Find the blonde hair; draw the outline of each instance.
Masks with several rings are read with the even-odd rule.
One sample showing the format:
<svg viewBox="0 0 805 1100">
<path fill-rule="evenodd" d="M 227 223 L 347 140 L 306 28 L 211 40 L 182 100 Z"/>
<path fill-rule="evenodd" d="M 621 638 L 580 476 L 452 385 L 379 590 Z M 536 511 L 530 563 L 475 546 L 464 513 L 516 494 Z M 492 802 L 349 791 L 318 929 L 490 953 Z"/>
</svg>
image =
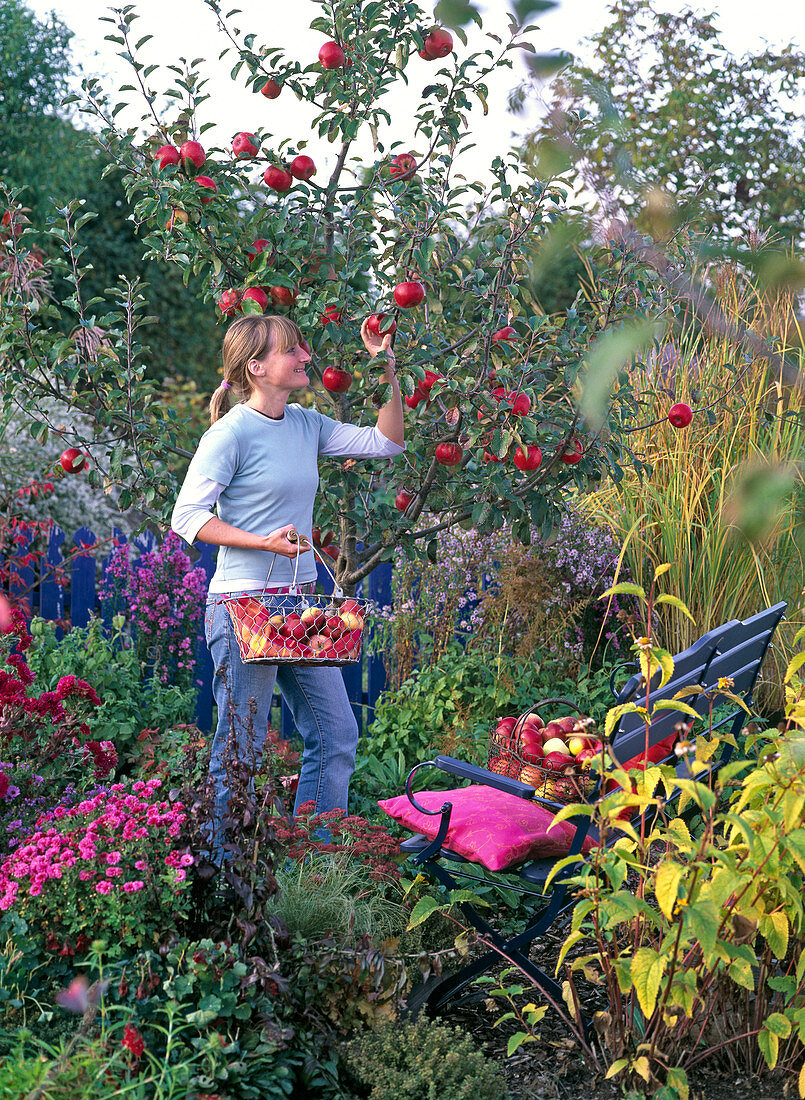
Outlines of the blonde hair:
<svg viewBox="0 0 805 1100">
<path fill-rule="evenodd" d="M 224 337 L 222 350 L 223 364 L 223 380 L 212 396 L 209 407 L 212 425 L 232 408 L 233 403 L 229 394 L 235 395 L 240 402 L 249 398 L 253 387 L 247 364 L 254 359 L 263 359 L 271 350 L 288 351 L 303 339 L 302 334 L 296 323 L 282 315 L 250 315 L 235 319 L 229 326 Z"/>
</svg>

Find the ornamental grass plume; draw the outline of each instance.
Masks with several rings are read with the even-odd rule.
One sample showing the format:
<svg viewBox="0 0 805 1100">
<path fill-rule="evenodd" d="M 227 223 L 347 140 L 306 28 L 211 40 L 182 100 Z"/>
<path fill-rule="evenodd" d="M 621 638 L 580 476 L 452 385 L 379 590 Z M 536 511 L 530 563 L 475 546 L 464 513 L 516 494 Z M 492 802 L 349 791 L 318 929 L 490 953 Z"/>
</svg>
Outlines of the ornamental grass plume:
<svg viewBox="0 0 805 1100">
<path fill-rule="evenodd" d="M 177 838 L 186 819 L 183 803 L 159 799 L 160 779 L 115 784 L 70 808 L 61 805 L 41 815 L 33 830 L 0 865 L 0 910 L 14 910 L 42 937 L 66 941 L 99 926 L 125 946 L 142 947 L 152 943 L 184 917 L 188 902 L 188 870 L 195 861 Z"/>
</svg>

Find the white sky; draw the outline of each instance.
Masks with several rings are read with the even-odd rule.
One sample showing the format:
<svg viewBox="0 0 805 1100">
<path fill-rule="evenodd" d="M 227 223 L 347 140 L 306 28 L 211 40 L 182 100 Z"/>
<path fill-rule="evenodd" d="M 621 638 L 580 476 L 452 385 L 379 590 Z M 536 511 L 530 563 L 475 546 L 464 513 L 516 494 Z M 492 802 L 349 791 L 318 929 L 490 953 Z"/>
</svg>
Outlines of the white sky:
<svg viewBox="0 0 805 1100">
<path fill-rule="evenodd" d="M 236 132 L 265 128 L 278 138 L 290 137 L 310 141 L 306 151 L 316 161 L 321 178 L 334 159 L 334 148 L 309 128 L 313 110 L 286 90 L 277 101 L 269 101 L 229 79 L 235 56 L 217 59 L 227 40 L 217 28 L 213 12 L 200 0 L 140 0 L 134 6 L 140 17 L 135 27 L 136 39 L 150 33 L 155 36 L 144 48 L 141 58 L 145 63 L 176 64 L 179 58 L 206 58 L 201 71 L 211 78 L 205 90 L 213 94 L 202 109 L 202 120 L 217 123 L 202 139 L 205 146 L 228 143 Z M 785 0 L 739 0 L 710 0 L 709 4 L 693 3 L 695 11 L 716 11 L 723 44 L 734 55 L 760 51 L 765 46 L 780 48 L 792 40 L 801 45 L 805 35 L 805 14 L 799 4 Z M 99 20 L 110 8 L 98 0 L 26 0 L 39 17 L 53 11 L 75 32 L 72 51 L 83 75 L 98 75 L 115 99 L 113 88 L 131 82 L 132 70 L 115 55 L 119 47 L 104 41 L 104 35 L 113 32 L 112 26 Z M 323 10 L 307 0 L 234 0 L 222 3 L 224 12 L 237 7 L 244 13 L 236 19 L 242 31 L 257 33 L 256 45 L 278 45 L 305 64 L 315 61 L 323 36 L 306 25 Z M 472 129 L 477 148 L 466 154 L 462 168 L 471 178 L 484 179 L 492 156 L 506 153 L 512 144 L 512 135 L 532 129 L 540 111 L 535 103 L 519 118 L 506 113 L 506 95 L 525 72 L 522 51 L 514 52 L 514 70 L 501 69 L 490 81 L 489 114 L 484 119 L 479 105 L 472 113 Z M 608 23 L 608 3 L 603 0 L 562 0 L 558 8 L 532 20 L 541 28 L 529 36 L 539 53 L 561 48 L 585 57 L 582 40 Z M 408 142 L 413 130 L 411 119 L 422 87 L 431 80 L 439 63 L 426 63 L 414 55 L 408 65 L 409 88 L 394 93 L 388 105 L 396 126 L 390 138 Z M 508 5 L 504 0 L 479 0 L 484 14 L 484 28 L 507 39 Z M 470 46 L 479 49 L 491 44 L 473 24 L 469 24 Z M 656 0 L 657 9 L 678 12 L 689 6 L 681 0 Z M 155 90 L 166 86 L 172 73 L 156 70 L 150 79 Z M 117 120 L 124 125 L 136 125 L 141 114 L 138 103 L 136 115 L 123 112 Z M 431 0 L 421 0 L 424 10 L 432 10 Z M 368 143 L 362 151 L 371 157 Z M 456 39 L 458 52 L 465 49 Z"/>
</svg>

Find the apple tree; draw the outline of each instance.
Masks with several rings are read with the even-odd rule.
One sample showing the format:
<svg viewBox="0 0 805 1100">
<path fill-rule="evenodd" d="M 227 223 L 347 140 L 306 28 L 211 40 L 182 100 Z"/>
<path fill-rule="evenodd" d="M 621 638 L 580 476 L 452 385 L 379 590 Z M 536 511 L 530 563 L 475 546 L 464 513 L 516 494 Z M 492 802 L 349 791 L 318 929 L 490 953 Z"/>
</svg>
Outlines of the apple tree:
<svg viewBox="0 0 805 1100">
<path fill-rule="evenodd" d="M 637 411 L 626 374 L 604 395 L 605 416 L 584 416 L 579 400 L 585 359 L 604 329 L 628 324 L 650 311 L 657 296 L 651 276 L 625 247 L 609 246 L 600 256 L 602 301 L 582 297 L 560 316 L 540 313 L 523 289 L 535 258 L 565 214 L 566 192 L 556 178 L 540 178 L 512 152 L 493 157 L 487 183 L 466 179 L 459 157 L 473 139 L 471 111 L 486 110 L 489 75 L 511 65 L 515 50 L 531 50 L 525 29 L 512 20 L 508 42 L 487 34 L 484 48 L 472 52 L 462 27 L 437 27 L 416 3 L 385 4 L 370 0 L 309 0 L 321 45 L 318 56 L 291 56 L 241 30 L 215 0 L 204 0 L 216 15 L 234 78 L 252 88 L 264 122 L 255 132 L 235 131 L 225 148 L 208 144 L 197 110 L 209 96 L 195 62 L 169 66 L 157 91 L 158 68 L 145 62 L 148 35 L 140 35 L 133 6 L 112 10 L 109 36 L 132 66 L 133 83 L 122 90 L 144 106 L 142 125 L 124 129 L 115 121 L 130 102 L 110 104 L 96 81 L 86 80 L 80 108 L 101 120 L 100 142 L 124 182 L 147 257 L 174 262 L 188 279 L 201 279 L 207 301 L 222 323 L 241 312 L 287 312 L 307 336 L 319 374 L 315 403 L 342 422 L 370 423 L 386 399 L 379 362 L 368 362 L 359 334 L 363 319 L 374 313 L 380 332 L 393 327 L 398 370 L 405 396 L 407 452 L 393 462 L 323 461 L 316 523 L 337 533 L 339 580 L 348 590 L 399 546 L 409 555 L 435 552 L 435 533 L 458 523 L 486 531 L 506 525 L 523 541 L 534 525 L 546 528 L 577 492 L 629 462 L 625 430 Z M 123 500 L 165 520 L 175 493 L 170 456 L 183 457 L 174 437 L 176 417 L 145 377 L 141 288 L 124 277 L 110 300 L 81 299 L 81 222 L 90 215 L 73 202 L 50 227 L 62 253 L 54 262 L 73 274 L 77 292 L 62 306 L 77 312 L 79 335 L 98 334 L 91 361 L 75 338 L 47 344 L 48 323 L 60 306 L 45 299 L 33 310 L 23 302 L 4 330 L 0 353 L 28 365 L 28 394 L 44 379 L 92 413 L 118 440 L 98 478 L 127 483 Z M 309 106 L 311 124 L 306 137 L 285 134 L 283 102 L 293 97 Z M 392 114 L 396 86 L 422 86 L 414 116 Z M 30 399 L 28 412 L 36 431 L 47 432 Z M 622 366 L 634 350 L 627 340 L 617 344 Z"/>
</svg>

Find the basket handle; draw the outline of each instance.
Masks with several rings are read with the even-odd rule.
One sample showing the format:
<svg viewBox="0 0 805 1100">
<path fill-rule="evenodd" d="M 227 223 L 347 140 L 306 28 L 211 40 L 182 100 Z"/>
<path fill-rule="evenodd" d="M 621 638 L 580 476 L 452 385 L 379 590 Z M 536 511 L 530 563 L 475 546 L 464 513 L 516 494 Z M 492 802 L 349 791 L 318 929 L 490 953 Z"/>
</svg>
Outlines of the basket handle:
<svg viewBox="0 0 805 1100">
<path fill-rule="evenodd" d="M 289 594 L 298 594 L 297 587 L 297 580 L 300 557 L 302 550 L 302 541 L 299 537 L 298 532 L 291 530 L 286 535 L 288 541 L 295 543 L 297 547 L 294 562 L 294 569 Z M 275 552 L 270 562 L 267 575 L 261 595 L 265 594 L 277 556 Z"/>
<path fill-rule="evenodd" d="M 511 737 L 516 738 L 522 730 L 522 724 L 527 716 L 532 713 L 545 706 L 556 704 L 561 704 L 569 707 L 575 710 L 582 717 L 587 717 L 579 706 L 572 701 L 564 698 L 546 698 L 534 704 L 519 716 L 517 722 L 511 732 Z"/>
<path fill-rule="evenodd" d="M 302 550 L 302 539 L 296 531 L 292 530 L 287 535 L 288 540 L 298 546 L 294 560 L 294 570 L 289 594 L 298 595 L 298 589 L 297 580 L 300 557 Z M 333 582 L 333 597 L 340 599 L 343 595 L 343 591 L 319 550 L 311 543 L 308 548 L 312 550 L 323 566 Z M 270 563 L 262 594 L 265 594 L 277 556 L 275 552 Z"/>
</svg>

